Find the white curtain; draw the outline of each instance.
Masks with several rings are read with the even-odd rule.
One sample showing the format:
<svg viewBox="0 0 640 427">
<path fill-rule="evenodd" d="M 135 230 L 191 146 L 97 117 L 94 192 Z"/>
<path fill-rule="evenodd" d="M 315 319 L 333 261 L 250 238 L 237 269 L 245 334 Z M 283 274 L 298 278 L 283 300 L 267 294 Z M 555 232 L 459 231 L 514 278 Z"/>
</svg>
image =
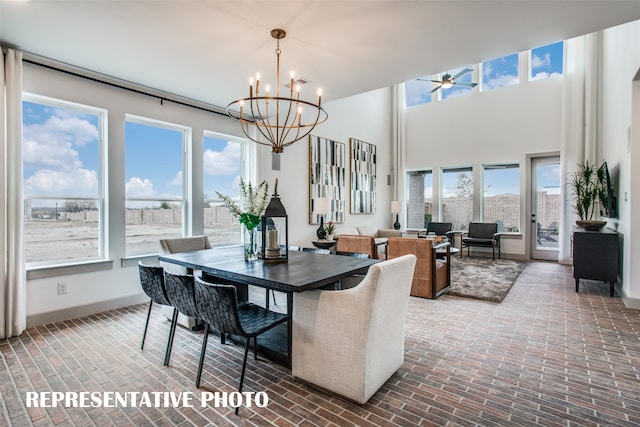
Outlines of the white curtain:
<svg viewBox="0 0 640 427">
<path fill-rule="evenodd" d="M 597 110 L 598 66 L 599 48 L 599 33 L 594 33 L 568 40 L 565 48 L 566 66 L 562 95 L 561 146 L 561 176 L 564 184 L 567 176 L 577 170 L 577 163 L 587 160 L 591 163 L 596 162 Z M 570 236 L 577 217 L 573 211 L 573 202 L 570 194 L 563 185 L 561 204 L 561 229 L 558 262 L 566 264 L 571 264 L 571 245 Z"/>
<path fill-rule="evenodd" d="M 2 182 L 0 186 L 0 201 L 2 208 L 0 215 L 2 222 L 0 229 L 2 244 L 0 248 L 0 272 L 2 279 L 0 286 L 0 340 L 19 335 L 26 329 L 26 272 L 24 264 L 22 198 L 22 87 L 23 78 L 22 65 L 22 53 L 7 49 L 6 58 L 0 53 L 0 139 L 2 146 L 0 153 L 0 166 L 2 170 Z"/>
</svg>

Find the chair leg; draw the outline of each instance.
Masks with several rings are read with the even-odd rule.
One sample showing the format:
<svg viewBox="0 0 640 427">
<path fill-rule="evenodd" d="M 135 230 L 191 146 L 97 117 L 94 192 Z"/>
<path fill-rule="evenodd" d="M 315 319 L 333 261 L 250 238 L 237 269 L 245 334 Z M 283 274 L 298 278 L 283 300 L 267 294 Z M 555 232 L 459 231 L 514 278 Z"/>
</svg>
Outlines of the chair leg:
<svg viewBox="0 0 640 427">
<path fill-rule="evenodd" d="M 173 341 L 177 324 L 178 312 L 177 308 L 174 308 L 171 324 L 169 336 L 164 362 L 164 366 L 168 366 L 173 343 Z"/>
<path fill-rule="evenodd" d="M 244 379 L 246 368 L 247 358 L 251 339 L 247 338 L 246 340 L 245 349 L 241 374 L 240 382 L 238 391 L 241 392 L 242 390 Z M 239 411 L 239 405 L 235 410 L 235 414 L 238 415 Z"/>
<path fill-rule="evenodd" d="M 208 338 L 210 325 L 207 323 L 205 323 L 205 327 L 200 357 L 196 380 L 196 387 L 199 388 L 201 380 L 201 376 L 202 372 L 204 359 L 205 357 Z"/>
<path fill-rule="evenodd" d="M 254 359 L 257 360 L 258 360 L 257 353 L 258 346 L 257 341 L 257 337 L 258 336 L 254 337 Z"/>
<path fill-rule="evenodd" d="M 153 301 L 150 301 L 149 304 L 148 312 L 146 321 L 143 334 L 141 345 L 141 349 L 144 349 L 144 345 L 147 331 L 148 326 L 152 309 Z"/>
<path fill-rule="evenodd" d="M 273 302 L 275 306 L 277 306 L 276 295 L 275 296 L 275 291 L 271 290 L 271 293 L 273 298 Z"/>
</svg>

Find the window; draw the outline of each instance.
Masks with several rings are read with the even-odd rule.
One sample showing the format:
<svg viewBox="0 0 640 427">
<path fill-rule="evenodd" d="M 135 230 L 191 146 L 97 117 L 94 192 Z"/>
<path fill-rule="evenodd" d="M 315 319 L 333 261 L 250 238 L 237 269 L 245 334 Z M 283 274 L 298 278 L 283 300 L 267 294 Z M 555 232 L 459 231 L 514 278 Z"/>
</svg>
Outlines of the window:
<svg viewBox="0 0 640 427">
<path fill-rule="evenodd" d="M 183 236 L 185 194 L 183 177 L 186 173 L 185 160 L 183 154 L 186 150 L 190 135 L 189 129 L 181 126 L 128 115 L 125 127 L 125 194 L 126 198 L 125 227 L 126 257 L 157 253 L 159 238 L 175 238 Z"/>
<path fill-rule="evenodd" d="M 235 244 L 241 243 L 242 236 L 240 223 L 223 205 L 215 192 L 237 199 L 240 195 L 239 181 L 243 171 L 243 153 L 245 140 L 206 131 L 204 138 L 204 153 L 203 157 L 204 185 L 204 231 L 213 246 Z"/>
<path fill-rule="evenodd" d="M 484 170 L 483 183 L 484 187 L 483 210 L 483 222 L 498 222 L 498 231 L 520 232 L 520 194 L 519 189 L 520 185 L 519 164 L 508 164 L 506 165 L 485 165 Z"/>
<path fill-rule="evenodd" d="M 549 45 L 533 49 L 530 52 L 530 80 L 542 79 L 563 74 L 563 49 L 564 43 L 561 41 L 556 43 Z"/>
<path fill-rule="evenodd" d="M 433 87 L 433 83 L 431 82 L 432 76 L 426 76 L 418 79 L 405 82 L 405 103 L 407 107 L 421 104 L 430 103 L 432 98 L 431 91 Z"/>
<path fill-rule="evenodd" d="M 454 82 L 460 84 L 454 84 L 449 88 L 441 88 L 439 91 L 441 95 L 442 100 L 470 94 L 473 88 L 469 86 L 472 82 L 472 72 L 467 72 L 459 77 L 455 78 Z M 443 73 L 439 76 L 440 80 L 446 73 L 452 76 L 456 76 L 459 73 L 465 69 L 472 69 L 472 66 L 469 65 L 452 70 Z"/>
<path fill-rule="evenodd" d="M 23 94 L 23 137 L 24 233 L 25 258 L 27 263 L 41 265 L 68 263 L 83 260 L 94 260 L 103 258 L 105 253 L 104 198 L 104 133 L 107 111 L 96 108 L 28 94 Z"/>
<path fill-rule="evenodd" d="M 466 230 L 473 217 L 473 175 L 471 167 L 442 169 L 442 222 L 452 222 L 454 230 Z"/>
<path fill-rule="evenodd" d="M 514 53 L 503 57 L 483 62 L 481 65 L 482 77 L 482 83 L 481 90 L 486 91 L 498 88 L 513 85 L 519 83 L 518 64 L 518 53 Z"/>
<path fill-rule="evenodd" d="M 422 229 L 426 228 L 426 224 L 432 220 L 432 173 L 429 169 L 422 171 L 413 171 L 407 173 L 406 187 L 407 207 L 407 229 Z"/>
</svg>

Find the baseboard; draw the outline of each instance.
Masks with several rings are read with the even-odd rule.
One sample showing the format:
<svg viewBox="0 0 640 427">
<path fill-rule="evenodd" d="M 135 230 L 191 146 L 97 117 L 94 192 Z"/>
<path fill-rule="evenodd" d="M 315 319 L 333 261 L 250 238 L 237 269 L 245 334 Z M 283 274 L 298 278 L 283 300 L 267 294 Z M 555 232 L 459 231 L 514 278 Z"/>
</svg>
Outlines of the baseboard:
<svg viewBox="0 0 640 427">
<path fill-rule="evenodd" d="M 625 306 L 628 308 L 640 310 L 640 298 L 634 298 L 630 297 L 624 293 L 622 288 L 620 285 L 616 285 L 615 287 L 618 294 L 621 295 L 621 298 Z"/>
<path fill-rule="evenodd" d="M 53 323 L 76 318 L 124 307 L 149 301 L 149 297 L 142 293 L 141 294 L 125 297 L 79 306 L 48 312 L 31 315 L 27 316 L 27 328 Z"/>
</svg>

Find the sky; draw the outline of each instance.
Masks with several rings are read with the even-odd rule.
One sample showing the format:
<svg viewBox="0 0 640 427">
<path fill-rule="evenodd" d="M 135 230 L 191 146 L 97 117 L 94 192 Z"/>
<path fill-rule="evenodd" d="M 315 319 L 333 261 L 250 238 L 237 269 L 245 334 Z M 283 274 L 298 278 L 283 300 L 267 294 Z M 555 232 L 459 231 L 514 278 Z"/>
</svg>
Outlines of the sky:
<svg viewBox="0 0 640 427">
<path fill-rule="evenodd" d="M 66 108 L 53 107 L 34 102 L 23 101 L 23 111 L 24 187 L 26 196 L 98 197 L 100 120 L 98 114 L 89 114 Z M 125 127 L 125 190 L 127 197 L 156 198 L 182 198 L 183 188 L 182 166 L 183 162 L 183 134 L 181 130 L 128 121 Z M 241 160 L 241 144 L 212 133 L 206 133 L 204 140 L 203 165 L 205 194 L 210 198 L 217 198 L 215 191 L 234 197 L 238 195 Z"/>
</svg>

